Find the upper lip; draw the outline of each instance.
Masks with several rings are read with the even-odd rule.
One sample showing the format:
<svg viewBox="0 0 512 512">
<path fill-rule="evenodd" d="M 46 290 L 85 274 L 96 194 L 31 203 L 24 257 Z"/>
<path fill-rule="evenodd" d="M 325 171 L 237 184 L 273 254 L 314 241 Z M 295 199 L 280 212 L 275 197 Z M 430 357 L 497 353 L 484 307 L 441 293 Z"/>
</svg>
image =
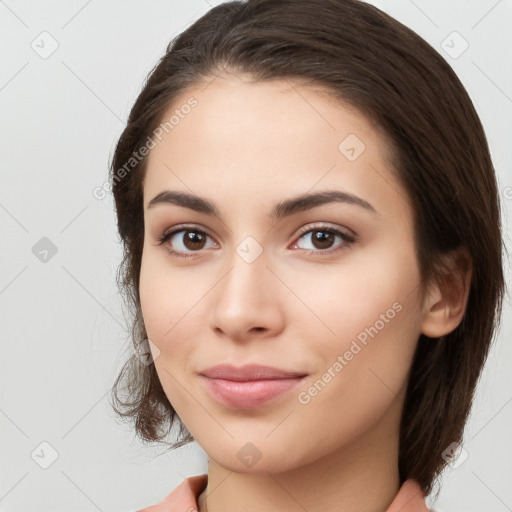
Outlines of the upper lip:
<svg viewBox="0 0 512 512">
<path fill-rule="evenodd" d="M 199 374 L 210 378 L 218 378 L 227 380 L 238 381 L 266 380 L 273 379 L 298 378 L 307 375 L 305 372 L 290 371 L 272 367 L 255 364 L 250 364 L 239 367 L 227 364 L 221 364 L 208 368 Z"/>
</svg>

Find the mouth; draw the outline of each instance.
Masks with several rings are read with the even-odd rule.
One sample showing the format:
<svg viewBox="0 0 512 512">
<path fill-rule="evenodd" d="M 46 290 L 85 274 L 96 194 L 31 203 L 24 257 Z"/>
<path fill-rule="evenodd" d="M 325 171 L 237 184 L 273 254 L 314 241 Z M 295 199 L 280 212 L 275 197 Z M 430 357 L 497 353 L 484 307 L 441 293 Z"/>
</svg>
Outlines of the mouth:
<svg viewBox="0 0 512 512">
<path fill-rule="evenodd" d="M 247 365 L 239 368 L 229 365 L 219 365 L 203 371 L 199 374 L 208 392 L 215 400 L 224 405 L 237 408 L 253 408 L 264 404 L 298 385 L 308 375 L 303 372 L 296 372 L 260 365 Z"/>
</svg>

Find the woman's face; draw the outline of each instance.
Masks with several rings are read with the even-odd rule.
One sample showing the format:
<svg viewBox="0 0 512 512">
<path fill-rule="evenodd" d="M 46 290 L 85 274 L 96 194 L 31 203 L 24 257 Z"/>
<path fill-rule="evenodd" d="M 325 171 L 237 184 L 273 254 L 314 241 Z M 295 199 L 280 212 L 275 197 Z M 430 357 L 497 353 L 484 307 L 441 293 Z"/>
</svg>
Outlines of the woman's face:
<svg viewBox="0 0 512 512">
<path fill-rule="evenodd" d="M 251 83 L 231 74 L 188 90 L 171 106 L 163 122 L 173 119 L 154 139 L 144 183 L 145 234 L 140 282 L 140 297 L 145 326 L 152 345 L 156 368 L 166 395 L 193 436 L 211 458 L 234 472 L 285 471 L 334 453 L 347 454 L 356 446 L 375 447 L 398 440 L 399 422 L 408 374 L 422 322 L 419 273 L 413 242 L 412 211 L 405 192 L 396 181 L 386 158 L 386 141 L 366 119 L 354 111 L 337 105 L 310 89 L 285 81 Z M 253 363 L 296 373 L 294 378 L 254 382 L 263 375 L 245 374 L 246 384 L 202 376 L 206 370 L 221 363 L 239 367 Z M 159 238 L 175 227 L 178 231 L 159 246 Z M 150 201 L 169 190 L 168 200 Z"/>
</svg>

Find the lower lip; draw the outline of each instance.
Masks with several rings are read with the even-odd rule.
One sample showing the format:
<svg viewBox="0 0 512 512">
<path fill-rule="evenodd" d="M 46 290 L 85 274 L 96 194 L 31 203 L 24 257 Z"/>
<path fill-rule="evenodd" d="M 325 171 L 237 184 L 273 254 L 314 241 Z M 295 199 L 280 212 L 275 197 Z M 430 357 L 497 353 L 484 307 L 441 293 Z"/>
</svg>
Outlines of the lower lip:
<svg viewBox="0 0 512 512">
<path fill-rule="evenodd" d="M 243 382 L 239 381 L 234 381 L 217 378 L 210 378 L 201 376 L 210 394 L 219 402 L 225 405 L 240 408 L 252 408 L 263 404 L 294 387 L 303 380 L 304 377 L 247 381 Z"/>
</svg>

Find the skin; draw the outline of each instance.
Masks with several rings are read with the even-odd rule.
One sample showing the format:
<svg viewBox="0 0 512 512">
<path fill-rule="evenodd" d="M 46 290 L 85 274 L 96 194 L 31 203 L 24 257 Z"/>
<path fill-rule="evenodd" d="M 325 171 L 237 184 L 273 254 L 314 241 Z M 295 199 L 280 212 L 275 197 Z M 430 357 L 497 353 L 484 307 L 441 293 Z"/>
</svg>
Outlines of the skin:
<svg viewBox="0 0 512 512">
<path fill-rule="evenodd" d="M 398 461 L 399 425 L 410 367 L 419 335 L 439 336 L 455 329 L 462 317 L 466 301 L 464 286 L 435 286 L 422 297 L 413 240 L 412 210 L 407 196 L 396 180 L 387 157 L 388 145 L 385 136 L 356 110 L 335 103 L 317 90 L 288 81 L 253 83 L 243 76 L 226 74 L 188 90 L 173 102 L 165 119 L 192 96 L 199 103 L 150 151 L 144 183 L 145 236 L 140 281 L 141 305 L 158 375 L 173 407 L 208 457 L 208 485 L 199 498 L 200 510 L 257 512 L 359 510 L 369 512 L 385 511 L 399 490 Z M 208 393 L 198 372 L 219 363 L 259 363 L 309 374 L 299 386 L 254 409 L 237 409 L 220 404 Z M 342 190 L 372 204 L 374 212 L 355 204 L 332 202 L 298 212 L 276 221 L 268 217 L 276 202 L 319 190 Z M 183 191 L 204 197 L 216 205 L 222 219 L 175 204 L 157 204 L 149 209 L 148 202 L 163 190 Z M 364 330 L 383 318 L 389 319 L 375 335 L 337 372 L 331 368 Z M 204 247 L 184 244 L 183 230 L 161 246 L 157 237 L 183 222 L 207 233 Z M 324 247 L 314 242 L 311 231 L 299 234 L 300 227 L 321 230 L 329 228 L 357 236 L 352 244 L 337 236 Z M 351 162 L 337 147 L 351 133 L 366 145 L 358 158 Z M 236 252 L 238 245 L 249 236 L 256 240 L 263 252 L 250 264 Z M 248 441 L 258 449 L 262 457 L 250 468 L 236 456 Z M 298 400 L 330 369 L 332 379 L 306 404 Z M 169 248 L 193 255 L 188 259 L 168 253 Z M 390 320 L 385 312 L 394 306 L 402 308 Z"/>
</svg>

